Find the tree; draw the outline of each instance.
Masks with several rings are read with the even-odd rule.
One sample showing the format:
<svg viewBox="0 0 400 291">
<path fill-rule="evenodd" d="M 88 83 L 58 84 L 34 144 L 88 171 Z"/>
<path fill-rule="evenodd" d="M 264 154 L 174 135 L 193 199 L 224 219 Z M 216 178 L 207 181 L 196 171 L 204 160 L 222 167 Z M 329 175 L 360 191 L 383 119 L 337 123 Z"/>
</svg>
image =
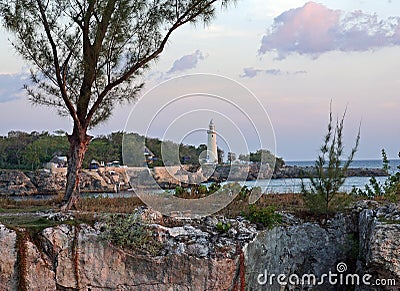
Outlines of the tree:
<svg viewBox="0 0 400 291">
<path fill-rule="evenodd" d="M 228 152 L 228 157 L 227 157 L 229 165 L 230 164 L 232 164 L 236 159 L 236 154 L 233 152 Z"/>
<path fill-rule="evenodd" d="M 32 103 L 55 107 L 61 115 L 68 116 L 73 119 L 73 131 L 67 136 L 70 146 L 68 158 L 67 184 L 63 209 L 70 209 L 76 207 L 79 196 L 79 175 L 86 150 L 92 138 L 88 133 L 89 129 L 108 119 L 116 105 L 134 100 L 143 85 L 136 80 L 163 51 L 172 33 L 186 23 L 209 23 L 216 14 L 216 5 L 219 1 L 224 8 L 233 0 L 65 0 L 0 0 L 0 13 L 6 28 L 14 34 L 16 39 L 13 44 L 22 57 L 32 64 L 31 77 L 33 85 L 26 88 Z"/>
<path fill-rule="evenodd" d="M 309 173 L 310 186 L 307 188 L 302 179 L 301 188 L 306 202 L 311 209 L 317 211 L 321 209 L 321 202 L 323 202 L 323 208 L 326 214 L 329 211 L 330 203 L 339 191 L 340 188 L 344 183 L 347 176 L 347 171 L 353 159 L 358 147 L 360 138 L 360 126 L 356 139 L 355 144 L 345 162 L 343 158 L 344 153 L 343 134 L 344 121 L 346 113 L 346 109 L 341 119 L 337 119 L 335 127 L 333 123 L 332 110 L 330 111 L 328 127 L 328 131 L 324 138 L 324 142 L 320 149 L 320 153 L 315 163 L 315 173 Z"/>
<path fill-rule="evenodd" d="M 217 148 L 218 164 L 222 164 L 223 163 L 224 151 L 221 149 L 217 147 Z"/>
</svg>

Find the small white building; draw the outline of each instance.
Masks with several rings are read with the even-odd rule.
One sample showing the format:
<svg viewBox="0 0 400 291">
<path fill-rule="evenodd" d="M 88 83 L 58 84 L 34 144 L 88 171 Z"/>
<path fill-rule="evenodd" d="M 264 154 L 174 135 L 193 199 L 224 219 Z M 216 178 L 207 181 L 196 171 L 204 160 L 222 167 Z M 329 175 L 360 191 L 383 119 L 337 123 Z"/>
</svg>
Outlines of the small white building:
<svg viewBox="0 0 400 291">
<path fill-rule="evenodd" d="M 52 170 L 50 171 L 53 172 L 62 172 L 65 170 L 66 170 L 68 164 L 67 157 L 65 156 L 61 156 L 55 155 L 49 162 L 44 165 L 46 169 Z"/>
</svg>

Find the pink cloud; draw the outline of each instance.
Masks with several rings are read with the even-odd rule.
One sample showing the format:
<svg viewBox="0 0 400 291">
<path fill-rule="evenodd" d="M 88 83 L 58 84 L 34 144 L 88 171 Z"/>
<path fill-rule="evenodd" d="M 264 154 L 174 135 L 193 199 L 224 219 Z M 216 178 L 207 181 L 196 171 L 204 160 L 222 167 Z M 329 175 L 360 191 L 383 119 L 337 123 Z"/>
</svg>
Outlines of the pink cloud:
<svg viewBox="0 0 400 291">
<path fill-rule="evenodd" d="M 289 10 L 276 17 L 273 25 L 269 32 L 263 36 L 259 52 L 261 54 L 273 51 L 277 52 L 280 58 L 284 58 L 291 53 L 306 54 L 316 57 L 322 53 L 335 50 L 342 51 L 363 51 L 386 46 L 400 45 L 400 19 L 397 17 L 392 17 L 385 20 L 379 20 L 377 16 L 364 13 L 361 11 L 355 11 L 351 13 L 346 13 L 340 10 L 333 10 L 314 2 L 308 2 L 302 7 Z"/>
</svg>

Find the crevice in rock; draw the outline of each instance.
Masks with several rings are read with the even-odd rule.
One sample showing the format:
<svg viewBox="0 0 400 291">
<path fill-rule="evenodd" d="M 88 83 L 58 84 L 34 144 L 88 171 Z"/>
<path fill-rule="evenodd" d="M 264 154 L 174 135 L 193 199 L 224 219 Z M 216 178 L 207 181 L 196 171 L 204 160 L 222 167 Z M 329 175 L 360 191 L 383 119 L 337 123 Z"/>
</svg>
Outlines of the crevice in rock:
<svg viewBox="0 0 400 291">
<path fill-rule="evenodd" d="M 74 226 L 76 227 L 73 227 L 74 233 L 74 235 L 72 247 L 72 251 L 74 270 L 74 275 L 76 282 L 76 287 L 78 291 L 80 283 L 79 285 L 80 280 L 79 275 L 79 257 L 78 244 L 78 240 L 80 228 L 78 226 Z"/>
<path fill-rule="evenodd" d="M 71 287 L 66 287 L 59 284 L 56 284 L 56 290 L 59 291 L 79 291 L 79 289 Z M 89 288 L 88 290 L 90 290 Z"/>
<path fill-rule="evenodd" d="M 28 240 L 28 235 L 25 230 L 17 230 L 16 234 L 17 234 L 16 242 L 17 256 L 16 269 L 17 277 L 18 283 L 17 281 L 18 290 L 21 291 L 28 291 L 27 284 L 27 248 L 26 244 Z"/>
</svg>

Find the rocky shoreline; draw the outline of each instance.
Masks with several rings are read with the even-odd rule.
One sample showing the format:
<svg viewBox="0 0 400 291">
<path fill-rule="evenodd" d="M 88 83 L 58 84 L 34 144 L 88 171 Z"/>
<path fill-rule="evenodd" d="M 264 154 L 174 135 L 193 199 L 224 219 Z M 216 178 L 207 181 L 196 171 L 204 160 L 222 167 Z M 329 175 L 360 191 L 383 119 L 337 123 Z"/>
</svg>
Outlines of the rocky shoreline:
<svg viewBox="0 0 400 291">
<path fill-rule="evenodd" d="M 137 212 L 153 230 L 154 237 L 164 246 L 160 255 L 138 254 L 106 242 L 101 237 L 102 223 L 95 223 L 93 227 L 86 224 L 62 224 L 47 228 L 32 236 L 24 228 L 10 229 L 0 223 L 0 290 L 155 290 L 283 290 L 276 279 L 279 274 L 284 274 L 287 282 L 289 276 L 312 274 L 319 280 L 326 274 L 334 273 L 338 279 L 340 274 L 360 279 L 360 283 L 345 286 L 337 280 L 335 284 L 330 284 L 327 277 L 320 285 L 312 287 L 310 283 L 288 282 L 285 290 L 352 290 L 362 291 L 398 290 L 400 282 L 400 248 L 398 237 L 400 230 L 400 210 L 397 204 L 381 205 L 374 201 L 361 201 L 345 213 L 337 213 L 335 217 L 318 222 L 305 221 L 292 215 L 283 213 L 283 223 L 271 229 L 258 229 L 244 218 L 228 219 L 217 216 L 194 219 L 175 220 L 172 224 L 166 224 L 162 214 L 142 207 Z M 51 213 L 42 215 L 50 220 L 73 219 L 74 214 Z M 228 232 L 220 232 L 217 226 L 221 221 L 232 225 Z M 386 282 L 387 286 L 376 286 L 377 279 Z"/>
<path fill-rule="evenodd" d="M 168 170 L 163 167 L 158 167 L 151 169 L 151 173 L 154 178 L 161 187 L 167 189 L 172 189 L 178 186 L 187 186 L 205 181 L 212 182 L 223 182 L 228 179 L 241 181 L 245 180 L 250 181 L 258 179 L 268 179 L 270 176 L 273 179 L 308 177 L 308 173 L 313 173 L 313 168 L 304 168 L 293 166 L 285 166 L 273 172 L 271 168 L 267 166 L 260 169 L 260 164 L 251 164 L 249 165 L 237 165 L 233 166 L 225 165 L 219 165 L 212 169 L 212 173 L 207 175 L 197 169 L 193 169 L 189 166 L 179 167 L 172 167 Z M 55 195 L 64 191 L 66 183 L 66 171 L 52 172 L 43 169 L 35 172 L 31 172 L 25 173 L 18 170 L 0 170 L 0 196 L 19 196 L 44 195 Z M 128 175 L 125 168 L 114 167 L 105 169 L 103 168 L 96 170 L 83 170 L 81 174 L 80 188 L 82 193 L 108 193 L 113 192 L 126 191 L 131 188 Z M 386 176 L 386 172 L 381 169 L 354 168 L 348 170 L 348 176 L 356 176 L 369 177 Z M 139 170 L 130 172 L 139 175 L 141 171 L 148 171 L 148 168 L 138 168 Z"/>
<path fill-rule="evenodd" d="M 29 172 L 25 174 L 24 172 L 17 170 L 0 170 L 0 196 L 21 196 L 44 195 L 56 195 L 65 191 L 66 183 L 66 171 L 51 173 L 50 171 L 42 169 L 35 172 Z M 83 193 L 102 193 L 122 191 L 127 191 L 130 187 L 128 178 L 123 170 L 117 168 L 106 171 L 97 171 L 83 170 L 81 174 L 80 183 L 80 188 Z"/>
</svg>

